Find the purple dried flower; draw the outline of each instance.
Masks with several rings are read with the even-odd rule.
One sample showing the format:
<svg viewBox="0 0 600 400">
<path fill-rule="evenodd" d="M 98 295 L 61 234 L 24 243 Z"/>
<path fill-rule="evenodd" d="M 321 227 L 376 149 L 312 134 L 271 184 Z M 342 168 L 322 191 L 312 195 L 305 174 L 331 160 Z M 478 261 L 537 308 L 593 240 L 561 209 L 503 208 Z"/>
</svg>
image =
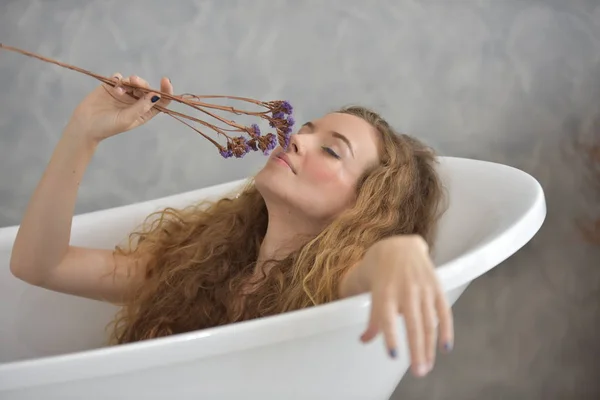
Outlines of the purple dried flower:
<svg viewBox="0 0 600 400">
<path fill-rule="evenodd" d="M 289 145 L 290 141 L 290 135 L 288 134 L 287 133 L 284 137 L 284 143 L 282 147 L 285 149 L 287 149 Z"/>
<path fill-rule="evenodd" d="M 273 101 L 269 103 L 268 104 L 268 105 L 272 112 L 274 117 L 278 113 L 288 114 L 292 114 L 293 108 L 289 102 L 287 101 Z"/>
<path fill-rule="evenodd" d="M 254 135 L 256 136 L 260 136 L 261 132 L 259 126 L 256 124 L 252 124 L 251 127 L 252 130 Z"/>
<path fill-rule="evenodd" d="M 283 126 L 284 126 L 288 125 L 288 121 L 286 120 L 285 115 L 283 112 L 273 112 L 273 117 L 269 119 L 270 121 L 270 126 L 273 128 L 279 128 L 279 129 Z M 293 118 L 291 119 L 292 123 L 294 122 Z"/>
<path fill-rule="evenodd" d="M 270 150 L 273 150 L 277 145 L 277 136 L 272 133 L 270 133 L 260 138 L 259 137 L 259 141 L 258 146 L 260 150 L 262 150 L 264 155 L 268 155 Z"/>
<path fill-rule="evenodd" d="M 250 150 L 252 148 L 248 145 L 246 137 L 240 136 L 232 139 L 231 145 L 231 149 L 233 153 L 233 155 L 237 158 L 241 158 L 247 154 Z"/>
<path fill-rule="evenodd" d="M 290 141 L 290 129 L 286 129 L 284 130 L 279 130 L 277 136 L 278 141 L 282 148 L 286 150 L 289 145 Z"/>
<path fill-rule="evenodd" d="M 233 152 L 229 149 L 221 148 L 219 152 L 222 157 L 227 159 L 233 156 Z"/>
<path fill-rule="evenodd" d="M 289 117 L 288 117 L 286 121 L 285 126 L 284 132 L 287 134 L 291 133 L 295 122 L 295 121 L 291 116 Z"/>
<path fill-rule="evenodd" d="M 287 101 L 283 101 L 281 104 L 281 107 L 284 113 L 288 114 L 292 114 L 293 110 L 293 108 L 291 104 Z"/>
<path fill-rule="evenodd" d="M 267 144 L 266 146 L 267 150 L 272 150 L 277 146 L 277 142 L 276 137 L 274 134 L 270 134 L 270 135 L 267 139 Z"/>
<path fill-rule="evenodd" d="M 254 151 L 257 151 L 258 149 L 258 142 L 256 138 L 253 138 L 247 142 L 248 146 Z M 260 140 L 260 137 L 257 139 Z"/>
</svg>

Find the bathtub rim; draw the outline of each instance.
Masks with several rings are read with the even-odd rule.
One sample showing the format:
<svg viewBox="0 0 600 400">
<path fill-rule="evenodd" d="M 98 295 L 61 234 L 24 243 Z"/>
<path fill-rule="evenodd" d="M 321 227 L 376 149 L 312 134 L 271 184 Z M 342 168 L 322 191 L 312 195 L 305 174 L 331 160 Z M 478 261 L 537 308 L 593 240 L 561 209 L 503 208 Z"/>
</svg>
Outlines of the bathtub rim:
<svg viewBox="0 0 600 400">
<path fill-rule="evenodd" d="M 0 364 L 0 392 L 10 390 L 106 376 L 136 371 L 177 363 L 181 363 L 274 344 L 344 328 L 365 322 L 370 304 L 370 293 L 365 293 L 357 296 L 310 308 L 258 319 L 140 342 L 117 346 L 105 347 L 77 352 L 16 361 Z M 542 186 L 530 175 L 513 167 L 475 159 L 479 163 L 493 164 L 493 168 L 507 168 L 520 179 L 527 180 L 535 194 L 526 208 L 526 212 L 501 233 L 482 241 L 470 251 L 437 267 L 436 272 L 446 293 L 470 283 L 516 253 L 532 239 L 542 226 L 546 216 L 546 206 Z M 16 234 L 18 226 L 0 228 L 0 241 Z M 75 217 L 87 217 L 118 208 L 125 208 L 133 205 L 127 205 L 83 214 Z M 243 179 L 211 187 L 234 187 L 247 181 Z M 145 353 L 143 357 L 131 356 L 141 352 Z M 491 250 L 488 245 L 492 239 L 495 243 Z M 244 336 L 244 342 L 235 339 Z M 457 158 L 467 162 L 471 159 Z M 142 202 L 151 203 L 159 199 Z M 268 334 L 276 330 L 276 335 Z M 93 365 L 94 369 L 85 367 Z M 163 198 L 168 199 L 179 195 Z"/>
</svg>

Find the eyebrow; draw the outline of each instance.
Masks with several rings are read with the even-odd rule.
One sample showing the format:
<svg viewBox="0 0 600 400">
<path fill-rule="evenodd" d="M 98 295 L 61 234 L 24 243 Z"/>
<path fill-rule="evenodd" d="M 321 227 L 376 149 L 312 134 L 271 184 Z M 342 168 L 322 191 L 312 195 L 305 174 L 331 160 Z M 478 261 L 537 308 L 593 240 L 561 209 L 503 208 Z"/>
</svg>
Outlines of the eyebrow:
<svg viewBox="0 0 600 400">
<path fill-rule="evenodd" d="M 349 140 L 346 136 L 336 131 L 329 131 L 332 135 L 332 136 L 341 140 L 347 145 L 351 153 L 353 158 L 355 157 L 354 151 L 350 141 Z M 305 123 L 301 126 L 306 127 L 312 131 L 314 131 L 316 128 L 315 124 L 309 121 Z"/>
</svg>

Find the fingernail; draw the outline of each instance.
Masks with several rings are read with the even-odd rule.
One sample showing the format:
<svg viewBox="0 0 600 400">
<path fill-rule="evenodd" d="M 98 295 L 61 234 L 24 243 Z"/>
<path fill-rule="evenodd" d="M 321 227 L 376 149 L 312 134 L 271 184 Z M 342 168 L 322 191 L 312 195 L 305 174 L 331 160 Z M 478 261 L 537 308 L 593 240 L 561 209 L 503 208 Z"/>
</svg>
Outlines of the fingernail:
<svg viewBox="0 0 600 400">
<path fill-rule="evenodd" d="M 151 98 L 151 102 L 155 103 L 156 102 L 160 99 L 160 97 L 156 95 Z"/>
<path fill-rule="evenodd" d="M 428 368 L 427 364 L 419 364 L 417 367 L 416 374 L 421 377 L 428 373 Z"/>
<path fill-rule="evenodd" d="M 450 352 L 452 350 L 453 346 L 451 342 L 445 342 L 444 345 L 444 349 L 446 352 Z"/>
<path fill-rule="evenodd" d="M 397 353 L 396 349 L 390 349 L 389 352 L 390 357 L 395 359 L 397 355 Z"/>
</svg>

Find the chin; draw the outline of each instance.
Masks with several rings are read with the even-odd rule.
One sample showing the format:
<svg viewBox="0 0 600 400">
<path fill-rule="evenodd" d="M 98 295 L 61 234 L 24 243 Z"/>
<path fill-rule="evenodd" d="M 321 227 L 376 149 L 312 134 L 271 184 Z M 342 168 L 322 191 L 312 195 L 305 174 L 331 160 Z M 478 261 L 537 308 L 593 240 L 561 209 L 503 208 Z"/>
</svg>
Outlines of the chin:
<svg viewBox="0 0 600 400">
<path fill-rule="evenodd" d="M 268 174 L 260 174 L 255 177 L 255 186 L 258 191 L 263 197 L 266 201 L 270 200 L 274 200 L 278 198 L 284 199 L 285 198 L 289 198 L 289 192 L 282 187 L 282 183 L 273 177 L 271 176 L 265 176 Z"/>
<path fill-rule="evenodd" d="M 294 188 L 294 183 L 290 181 L 290 177 L 280 173 L 276 168 L 270 168 L 266 167 L 257 174 L 254 179 L 254 185 L 263 198 L 268 208 L 274 209 L 275 208 L 283 210 L 284 209 L 288 210 L 292 209 L 296 210 L 303 205 L 297 203 L 301 200 L 298 195 L 296 186 Z"/>
<path fill-rule="evenodd" d="M 266 195 L 267 192 L 271 192 L 276 193 L 289 191 L 291 181 L 294 177 L 290 170 L 283 167 L 271 159 L 270 158 L 260 171 L 256 175 L 254 179 L 255 185 L 261 194 Z"/>
<path fill-rule="evenodd" d="M 258 172 L 254 179 L 254 185 L 264 198 L 270 198 L 277 194 L 281 189 L 282 184 L 281 177 L 277 177 L 278 174 L 273 173 L 268 166 L 266 166 Z"/>
</svg>

